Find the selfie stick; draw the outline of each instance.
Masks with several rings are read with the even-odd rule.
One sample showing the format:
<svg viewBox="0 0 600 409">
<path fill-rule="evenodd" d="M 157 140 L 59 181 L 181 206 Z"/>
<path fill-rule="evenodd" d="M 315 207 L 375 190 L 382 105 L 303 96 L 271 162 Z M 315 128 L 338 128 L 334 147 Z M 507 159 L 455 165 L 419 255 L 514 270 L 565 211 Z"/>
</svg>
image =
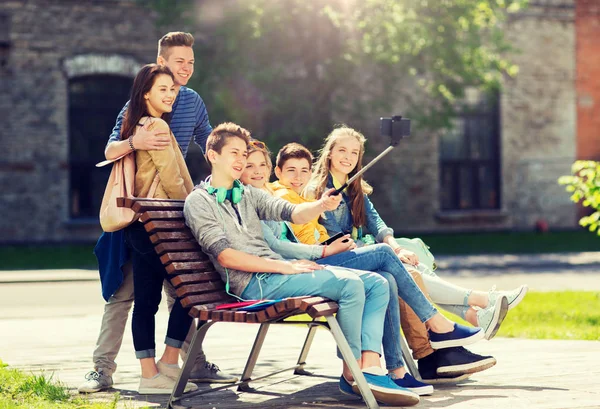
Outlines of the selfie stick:
<svg viewBox="0 0 600 409">
<path fill-rule="evenodd" d="M 339 188 L 334 191 L 331 195 L 335 196 L 339 194 L 353 182 L 394 148 L 398 145 L 400 139 L 406 136 L 410 136 L 410 120 L 405 118 L 403 120 L 401 116 L 395 116 L 391 118 L 381 118 L 381 134 L 389 136 L 391 138 L 390 145 L 382 152 L 348 180 Z"/>
</svg>

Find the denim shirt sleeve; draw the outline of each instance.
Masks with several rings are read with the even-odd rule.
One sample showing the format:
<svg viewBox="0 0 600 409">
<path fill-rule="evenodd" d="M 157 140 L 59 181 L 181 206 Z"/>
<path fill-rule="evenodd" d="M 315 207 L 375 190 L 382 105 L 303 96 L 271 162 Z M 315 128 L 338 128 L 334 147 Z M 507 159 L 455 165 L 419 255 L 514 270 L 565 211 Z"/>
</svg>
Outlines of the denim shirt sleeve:
<svg viewBox="0 0 600 409">
<path fill-rule="evenodd" d="M 279 223 L 271 221 L 269 222 L 261 221 L 264 238 L 271 249 L 286 259 L 302 259 L 315 260 L 321 257 L 323 246 L 315 245 L 308 245 L 299 243 L 295 243 L 281 240 L 276 237 L 275 227 L 272 223 Z"/>
<path fill-rule="evenodd" d="M 381 218 L 372 203 L 369 199 L 367 195 L 364 195 L 365 205 L 366 221 L 366 225 L 368 232 L 376 236 L 376 241 L 381 243 L 386 236 L 391 235 L 393 236 L 394 232 L 393 229 L 389 228 Z"/>
<path fill-rule="evenodd" d="M 340 232 L 345 232 L 346 230 L 342 228 L 335 215 L 333 211 L 324 212 L 322 217 L 320 217 L 319 222 L 326 229 L 329 236 L 332 236 Z M 343 201 L 340 207 L 344 205 Z"/>
</svg>

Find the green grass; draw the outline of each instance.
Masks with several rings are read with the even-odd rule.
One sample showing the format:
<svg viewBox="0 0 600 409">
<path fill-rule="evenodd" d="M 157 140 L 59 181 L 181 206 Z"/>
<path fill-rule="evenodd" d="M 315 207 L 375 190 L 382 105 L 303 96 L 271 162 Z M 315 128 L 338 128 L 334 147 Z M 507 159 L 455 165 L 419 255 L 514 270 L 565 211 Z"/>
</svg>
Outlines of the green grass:
<svg viewBox="0 0 600 409">
<path fill-rule="evenodd" d="M 529 292 L 524 300 L 514 309 L 509 312 L 497 335 L 503 337 L 513 337 L 535 339 L 593 340 L 600 341 L 600 292 L 571 291 L 562 292 Z M 443 313 L 448 317 L 457 321 L 456 317 L 447 313 Z"/>
<path fill-rule="evenodd" d="M 116 409 L 120 398 L 118 393 L 114 394 L 112 400 L 108 402 L 91 402 L 83 397 L 71 395 L 66 387 L 59 382 L 53 381 L 51 375 L 41 374 L 42 375 L 26 374 L 22 371 L 10 368 L 0 360 L 0 409 Z"/>
<path fill-rule="evenodd" d="M 97 269 L 97 262 L 93 252 L 94 245 L 90 244 L 86 245 L 82 244 L 81 245 L 41 246 L 0 246 L 0 260 L 3 260 L 0 270 L 55 269 L 84 268 Z"/>
<path fill-rule="evenodd" d="M 509 312 L 497 335 L 503 337 L 513 337 L 535 339 L 593 340 L 600 340 L 600 292 L 564 291 L 566 292 L 529 292 L 523 301 L 515 308 Z M 442 313 L 452 320 L 460 323 L 467 324 L 463 320 L 442 310 Z M 309 315 L 302 315 L 289 318 L 290 321 L 310 320 Z"/>
</svg>

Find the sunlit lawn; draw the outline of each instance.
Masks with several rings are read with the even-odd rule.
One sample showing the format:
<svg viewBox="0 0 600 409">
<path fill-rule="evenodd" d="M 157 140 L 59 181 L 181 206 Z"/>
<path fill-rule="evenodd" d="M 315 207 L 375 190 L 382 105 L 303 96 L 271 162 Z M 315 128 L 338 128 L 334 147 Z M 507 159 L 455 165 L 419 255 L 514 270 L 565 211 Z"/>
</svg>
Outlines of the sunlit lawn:
<svg viewBox="0 0 600 409">
<path fill-rule="evenodd" d="M 565 291 L 563 292 L 529 292 L 524 300 L 515 308 L 510 311 L 502 325 L 497 335 L 501 337 L 513 337 L 537 339 L 600 340 L 600 292 L 585 292 Z M 289 318 L 291 320 L 311 320 L 308 315 Z M 449 318 L 461 323 L 465 322 L 449 313 L 443 312 Z"/>
<path fill-rule="evenodd" d="M 52 379 L 52 374 L 35 375 L 11 368 L 0 360 L 0 409 L 116 409 L 120 397 L 117 392 L 111 401 L 105 402 L 93 402 L 82 396 L 72 396 L 64 385 Z M 126 403 L 124 407 L 132 407 Z"/>
</svg>

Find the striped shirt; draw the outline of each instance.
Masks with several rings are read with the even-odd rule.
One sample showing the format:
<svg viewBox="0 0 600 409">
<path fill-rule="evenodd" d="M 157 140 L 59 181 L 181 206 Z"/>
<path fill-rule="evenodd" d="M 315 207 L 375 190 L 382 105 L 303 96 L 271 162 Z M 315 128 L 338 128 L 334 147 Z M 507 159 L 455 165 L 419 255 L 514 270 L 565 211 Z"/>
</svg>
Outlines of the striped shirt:
<svg viewBox="0 0 600 409">
<path fill-rule="evenodd" d="M 205 105 L 201 97 L 193 90 L 187 87 L 181 86 L 179 92 L 173 105 L 172 116 L 169 125 L 185 157 L 192 139 L 205 153 L 205 148 L 208 137 L 212 130 Z M 116 123 L 109 138 L 108 143 L 120 140 L 120 133 L 123 117 L 128 106 L 129 100 L 122 109 L 117 118 Z"/>
</svg>

